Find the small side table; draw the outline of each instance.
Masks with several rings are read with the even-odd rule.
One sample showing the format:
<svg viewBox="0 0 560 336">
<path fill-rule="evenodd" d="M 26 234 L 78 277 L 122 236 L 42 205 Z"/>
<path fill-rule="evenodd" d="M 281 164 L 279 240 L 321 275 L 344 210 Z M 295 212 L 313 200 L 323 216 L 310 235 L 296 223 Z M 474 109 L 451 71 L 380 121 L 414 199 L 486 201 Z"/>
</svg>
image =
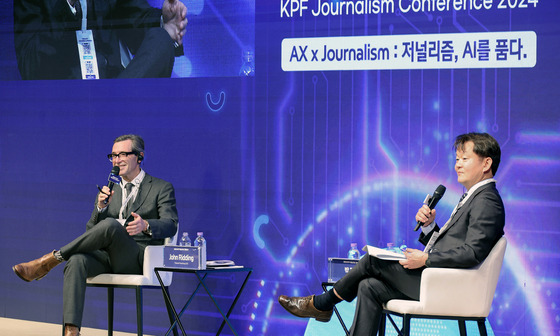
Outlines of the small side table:
<svg viewBox="0 0 560 336">
<path fill-rule="evenodd" d="M 227 322 L 234 335 L 238 336 L 229 319 L 229 317 L 235 306 L 252 272 L 253 268 L 245 267 L 232 266 L 230 267 L 225 267 L 209 268 L 204 270 L 164 267 L 155 267 L 154 271 L 162 288 L 163 295 L 168 307 L 172 309 L 175 320 L 165 334 L 167 336 L 175 327 L 178 323 L 183 335 L 187 335 L 181 322 L 180 318 L 187 308 L 200 288 L 202 286 L 222 316 L 224 320 L 221 324 L 219 329 L 216 335 L 219 335 Z M 231 305 L 228 310 L 227 314 L 224 314 L 223 310 L 218 304 L 207 285 L 204 281 L 208 274 L 219 273 L 229 273 L 232 272 L 248 272 Z M 166 272 L 189 273 L 194 274 L 198 280 L 198 285 L 178 314 L 164 285 L 159 272 Z"/>
</svg>

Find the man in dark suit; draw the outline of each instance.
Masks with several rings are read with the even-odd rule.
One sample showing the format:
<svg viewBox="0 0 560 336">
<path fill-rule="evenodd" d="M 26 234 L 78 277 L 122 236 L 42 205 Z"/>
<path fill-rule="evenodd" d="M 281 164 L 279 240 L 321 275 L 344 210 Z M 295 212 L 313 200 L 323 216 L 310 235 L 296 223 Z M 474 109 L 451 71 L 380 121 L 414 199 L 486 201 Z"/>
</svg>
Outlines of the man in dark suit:
<svg viewBox="0 0 560 336">
<path fill-rule="evenodd" d="M 15 48 L 18 65 L 22 79 L 78 79 L 83 78 L 82 62 L 91 62 L 95 58 L 98 71 L 98 78 L 127 78 L 170 77 L 174 63 L 174 56 L 183 54 L 182 43 L 187 24 L 186 7 L 180 0 L 165 0 L 161 9 L 152 8 L 145 0 L 17 0 L 14 3 L 14 30 Z M 92 31 L 93 39 L 88 42 L 87 50 L 94 49 L 97 57 L 87 56 L 84 60 L 79 54 L 78 47 L 77 32 L 82 30 L 82 17 L 87 15 L 87 30 Z M 130 59 L 129 50 L 135 58 Z"/>
<path fill-rule="evenodd" d="M 70 336 L 78 335 L 82 320 L 87 278 L 103 273 L 141 274 L 143 270 L 144 249 L 148 245 L 162 245 L 165 238 L 173 236 L 177 229 L 178 217 L 173 186 L 166 181 L 150 176 L 141 169 L 140 164 L 144 157 L 144 140 L 138 135 L 123 135 L 114 140 L 112 151 L 108 156 L 114 166 L 119 166 L 122 180 L 112 191 L 105 185 L 98 195 L 92 215 L 86 226 L 86 232 L 58 250 L 47 254 L 41 258 L 14 266 L 13 270 L 20 278 L 26 281 L 39 280 L 58 264 L 65 261 L 63 295 L 65 335 Z"/>
<path fill-rule="evenodd" d="M 279 303 L 291 313 L 299 317 L 311 317 L 321 321 L 329 321 L 332 315 L 334 305 L 342 300 L 351 301 L 358 298 L 353 324 L 350 331 L 350 335 L 377 335 L 382 314 L 382 305 L 392 299 L 419 300 L 420 283 L 422 270 L 427 267 L 469 268 L 477 265 L 485 259 L 495 244 L 504 233 L 505 215 L 504 207 L 493 178 L 500 163 L 501 150 L 496 140 L 486 133 L 468 133 L 457 137 L 454 146 L 456 150 L 456 159 L 455 168 L 459 182 L 465 187 L 466 191 L 446 224 L 441 229 L 434 221 L 436 211 L 425 205 L 417 211 L 416 220 L 423 224 L 419 240 L 426 246 L 425 250 L 408 249 L 405 253 L 406 259 L 398 262 L 382 260 L 366 255 L 343 278 L 336 282 L 330 291 L 316 296 L 298 297 L 279 296 Z"/>
</svg>

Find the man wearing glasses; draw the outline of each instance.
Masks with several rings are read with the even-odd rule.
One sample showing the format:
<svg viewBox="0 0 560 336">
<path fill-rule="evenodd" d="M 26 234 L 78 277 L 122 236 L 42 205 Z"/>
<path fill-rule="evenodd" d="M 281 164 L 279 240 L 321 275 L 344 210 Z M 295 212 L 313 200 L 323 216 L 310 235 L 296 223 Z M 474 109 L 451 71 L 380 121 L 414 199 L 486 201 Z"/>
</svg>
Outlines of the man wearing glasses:
<svg viewBox="0 0 560 336">
<path fill-rule="evenodd" d="M 81 326 L 87 278 L 103 273 L 141 274 L 143 269 L 144 250 L 147 245 L 162 245 L 165 238 L 173 236 L 177 229 L 178 217 L 173 186 L 168 182 L 148 175 L 140 166 L 144 156 L 144 141 L 139 135 L 123 135 L 114 140 L 112 152 L 108 157 L 114 167 L 119 167 L 122 180 L 112 191 L 105 185 L 98 194 L 92 215 L 86 226 L 86 232 L 63 247 L 38 259 L 13 266 L 13 271 L 24 281 L 40 280 L 53 268 L 65 260 L 63 294 L 64 336 L 78 335 Z"/>
</svg>

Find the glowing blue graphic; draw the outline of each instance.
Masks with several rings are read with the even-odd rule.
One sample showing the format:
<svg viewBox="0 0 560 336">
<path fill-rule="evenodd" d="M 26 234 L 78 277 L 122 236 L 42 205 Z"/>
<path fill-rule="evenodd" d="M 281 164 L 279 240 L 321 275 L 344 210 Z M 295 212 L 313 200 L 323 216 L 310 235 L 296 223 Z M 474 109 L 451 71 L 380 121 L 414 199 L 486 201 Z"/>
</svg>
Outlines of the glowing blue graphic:
<svg viewBox="0 0 560 336">
<path fill-rule="evenodd" d="M 264 240 L 260 237 L 259 232 L 260 227 L 269 223 L 269 217 L 266 215 L 260 215 L 255 221 L 255 223 L 253 227 L 253 237 L 255 241 L 255 244 L 261 249 L 265 247 L 265 243 Z"/>
<path fill-rule="evenodd" d="M 257 145 L 253 155 L 255 168 L 254 217 L 266 213 L 269 224 L 260 226 L 259 237 L 265 243 L 259 261 L 272 270 L 268 278 L 269 294 L 254 311 L 257 317 L 266 316 L 268 334 L 302 334 L 308 322 L 288 314 L 276 303 L 277 293 L 297 296 L 321 293 L 320 283 L 327 278 L 327 258 L 345 256 L 350 242 L 385 246 L 389 241 L 421 249 L 413 218 L 424 197 L 442 183 L 449 189 L 437 209 L 437 222 L 445 222 L 463 191 L 453 169 L 455 154 L 451 148 L 455 135 L 473 131 L 490 132 L 502 145 L 502 161 L 497 176 L 498 186 L 506 207 L 506 234 L 509 244 L 489 319 L 489 333 L 498 336 L 556 335 L 560 330 L 560 319 L 556 316 L 559 303 L 557 252 L 558 229 L 555 218 L 560 217 L 558 195 L 560 163 L 559 153 L 558 108 L 554 98 L 559 82 L 548 68 L 557 69 L 557 47 L 551 47 L 553 31 L 549 10 L 558 15 L 559 8 L 544 5 L 535 10 L 513 10 L 508 13 L 476 11 L 343 17 L 334 19 L 290 19 L 282 32 L 257 30 L 257 38 L 279 41 L 283 38 L 296 37 L 408 34 L 495 31 L 499 25 L 513 31 L 535 30 L 539 39 L 539 67 L 520 71 L 508 69 L 283 73 L 275 70 L 276 62 L 260 60 L 258 76 L 266 77 L 268 85 L 258 86 L 258 100 L 254 141 Z M 527 82 L 529 78 L 546 80 L 550 86 L 536 88 Z M 267 43 L 266 55 L 277 55 L 281 47 Z M 268 306 L 272 303 L 272 315 L 265 314 L 261 304 Z M 533 91 L 540 97 L 538 102 L 526 96 Z M 263 5 L 267 11 L 276 13 L 272 5 Z M 263 332 L 254 322 L 254 333 Z M 536 29 L 533 19 L 543 23 Z M 260 64 L 268 66 L 262 74 Z"/>
<path fill-rule="evenodd" d="M 226 101 L 226 95 L 224 91 L 219 92 L 219 98 L 215 101 L 213 98 L 211 93 L 209 92 L 206 93 L 206 103 L 208 107 L 211 111 L 216 112 L 220 111 L 224 106 Z"/>
<path fill-rule="evenodd" d="M 537 330 L 539 335 L 546 335 L 550 334 L 553 328 L 547 320 L 545 311 L 546 301 L 539 292 L 539 280 L 525 277 L 530 273 L 530 269 L 520 254 L 515 242 L 508 236 L 509 243 L 506 251 L 505 264 L 509 269 L 517 283 L 518 286 L 526 289 L 524 294 L 529 305 L 530 310 L 536 322 Z M 395 188 L 412 191 L 421 189 L 426 181 L 411 176 L 399 180 L 397 186 L 390 183 L 373 181 L 365 186 L 360 186 L 353 188 L 354 192 L 346 194 L 342 200 L 335 200 L 329 210 L 331 212 L 338 210 L 349 202 L 352 194 L 356 199 L 365 196 L 375 198 L 385 191 Z M 453 208 L 456 203 L 453 200 L 459 199 L 461 191 L 448 189 L 448 191 L 444 197 L 447 200 L 445 205 L 439 203 L 438 210 L 442 205 L 449 210 Z M 317 218 L 316 225 L 327 218 L 328 211 L 322 211 L 323 216 Z M 501 294 L 495 300 L 495 305 L 501 307 L 505 306 L 500 301 Z M 457 323 L 447 321 L 447 327 L 452 324 L 451 330 Z M 434 322 L 425 322 L 429 327 Z M 443 322 L 435 322 L 437 326 Z M 377 194 L 371 194 L 374 190 Z M 513 223 L 508 222 L 509 226 Z M 448 333 L 444 335 L 452 335 Z"/>
</svg>

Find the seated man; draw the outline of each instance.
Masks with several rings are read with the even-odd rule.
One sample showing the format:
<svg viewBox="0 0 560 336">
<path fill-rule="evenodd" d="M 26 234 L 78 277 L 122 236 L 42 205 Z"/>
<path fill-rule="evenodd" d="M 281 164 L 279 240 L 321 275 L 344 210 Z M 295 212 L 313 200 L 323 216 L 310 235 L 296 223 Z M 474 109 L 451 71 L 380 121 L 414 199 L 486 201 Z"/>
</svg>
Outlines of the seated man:
<svg viewBox="0 0 560 336">
<path fill-rule="evenodd" d="M 298 317 L 311 317 L 324 322 L 329 321 L 332 315 L 334 305 L 343 300 L 349 301 L 358 298 L 353 324 L 349 335 L 377 335 L 382 314 L 382 305 L 392 299 L 419 300 L 420 283 L 422 270 L 426 267 L 468 268 L 476 266 L 486 258 L 495 244 L 504 233 L 505 215 L 503 203 L 496 187 L 496 182 L 493 178 L 499 166 L 501 153 L 499 145 L 493 137 L 485 133 L 469 133 L 457 136 L 454 146 L 456 153 L 455 169 L 460 183 L 465 187 L 466 191 L 448 221 L 441 229 L 434 221 L 436 211 L 424 205 L 417 211 L 416 220 L 423 223 L 419 241 L 426 246 L 424 251 L 409 248 L 405 252 L 406 260 L 396 261 L 386 261 L 367 255 L 326 293 L 305 297 L 288 297 L 282 294 L 278 300 L 286 310 Z"/>
<path fill-rule="evenodd" d="M 155 77 L 170 77 L 174 63 L 174 56 L 182 54 L 182 43 L 186 30 L 186 7 L 180 0 L 165 0 L 161 9 L 152 8 L 146 0 L 16 0 L 14 4 L 14 42 L 19 71 L 22 79 L 138 78 Z M 129 51 L 135 56 L 131 61 Z M 78 45 L 85 55 L 80 54 Z"/>
<path fill-rule="evenodd" d="M 173 236 L 177 230 L 178 217 L 173 186 L 169 182 L 150 176 L 139 167 L 144 157 L 144 140 L 138 135 L 123 135 L 114 140 L 112 151 L 108 156 L 114 166 L 120 168 L 120 175 L 123 181 L 112 191 L 106 186 L 98 193 L 92 215 L 86 226 L 86 232 L 68 244 L 38 259 L 14 266 L 13 270 L 20 278 L 26 281 L 38 280 L 45 276 L 50 270 L 62 262 L 67 261 L 64 271 L 63 306 L 65 336 L 79 335 L 83 313 L 87 278 L 103 273 L 143 274 L 144 251 L 147 245 L 162 245 L 165 238 Z"/>
</svg>

